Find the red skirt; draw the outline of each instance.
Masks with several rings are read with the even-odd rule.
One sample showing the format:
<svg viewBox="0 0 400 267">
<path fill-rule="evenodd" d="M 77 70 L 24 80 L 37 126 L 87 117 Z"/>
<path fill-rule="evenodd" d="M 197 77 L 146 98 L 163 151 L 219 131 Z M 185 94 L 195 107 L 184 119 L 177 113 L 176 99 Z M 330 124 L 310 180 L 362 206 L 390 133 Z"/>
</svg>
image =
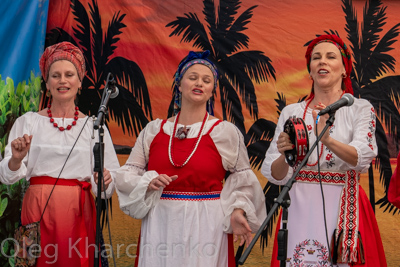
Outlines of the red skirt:
<svg viewBox="0 0 400 267">
<path fill-rule="evenodd" d="M 59 179 L 55 188 L 54 185 L 56 178 L 46 177 L 32 177 L 30 181 L 30 185 L 24 197 L 21 214 L 21 221 L 23 225 L 39 221 L 48 200 L 48 203 L 40 223 L 41 231 L 41 254 L 37 261 L 36 266 L 47 266 L 53 264 L 58 267 L 83 266 L 94 266 L 96 211 L 94 200 L 90 190 L 92 185 L 87 182 L 81 182 L 77 180 Z M 54 186 L 50 199 L 48 198 Z"/>
</svg>

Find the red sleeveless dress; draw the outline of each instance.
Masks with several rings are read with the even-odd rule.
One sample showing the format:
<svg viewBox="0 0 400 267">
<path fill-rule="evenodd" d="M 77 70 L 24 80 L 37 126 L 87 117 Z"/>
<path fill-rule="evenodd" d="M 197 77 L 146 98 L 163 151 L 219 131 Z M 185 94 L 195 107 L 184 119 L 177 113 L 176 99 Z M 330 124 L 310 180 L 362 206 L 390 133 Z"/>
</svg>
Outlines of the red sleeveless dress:
<svg viewBox="0 0 400 267">
<path fill-rule="evenodd" d="M 171 164 L 168 154 L 168 149 L 170 136 L 162 130 L 166 120 L 161 123 L 160 131 L 153 140 L 150 147 L 148 166 L 148 170 L 155 170 L 158 174 L 178 175 L 177 179 L 164 188 L 160 201 L 153 209 L 157 210 L 157 206 L 163 205 L 164 201 L 169 202 L 162 211 L 166 214 L 176 213 L 181 214 L 185 213 L 193 202 L 198 202 L 214 200 L 218 201 L 216 205 L 220 206 L 219 201 L 219 194 L 223 186 L 223 182 L 226 172 L 223 166 L 221 157 L 209 133 L 222 121 L 218 120 L 202 138 L 194 154 L 184 167 L 176 167 Z M 193 138 L 179 139 L 175 137 L 174 144 L 171 153 L 176 164 L 182 164 L 187 158 L 193 150 L 197 138 Z M 232 239 L 232 235 L 225 235 L 228 239 L 228 251 L 221 253 L 228 257 L 228 267 L 235 266 L 234 249 Z M 154 217 L 150 209 L 149 216 L 142 221 L 141 238 L 141 243 L 143 240 L 143 224 L 147 224 L 152 225 L 150 220 L 170 220 L 155 214 Z M 186 222 L 173 222 L 184 228 L 188 227 L 199 222 L 192 222 L 190 218 L 185 218 Z M 170 232 L 174 227 L 167 226 L 163 228 L 162 234 L 169 240 Z M 221 216 L 221 214 L 207 214 L 204 216 L 216 217 Z M 203 266 L 200 262 L 191 262 L 190 265 Z M 143 266 L 154 266 L 145 261 Z M 172 260 L 172 256 L 166 257 L 166 261 Z M 214 249 L 220 249 L 217 244 Z M 141 250 L 139 258 L 144 253 Z M 168 240 L 161 240 L 167 244 Z M 184 259 L 182 263 L 188 264 Z M 185 201 L 188 205 L 182 204 Z M 154 233 L 153 229 L 149 234 Z M 221 255 L 220 250 L 217 254 Z M 210 243 L 215 240 L 209 240 Z M 160 221 L 159 224 L 165 223 Z"/>
</svg>

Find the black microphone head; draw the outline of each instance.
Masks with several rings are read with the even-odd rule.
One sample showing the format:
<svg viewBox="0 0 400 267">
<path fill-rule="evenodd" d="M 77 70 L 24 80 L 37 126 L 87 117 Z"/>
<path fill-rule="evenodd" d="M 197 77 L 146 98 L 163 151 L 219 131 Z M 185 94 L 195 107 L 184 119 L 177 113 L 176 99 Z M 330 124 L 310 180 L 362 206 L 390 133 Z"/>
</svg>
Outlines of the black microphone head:
<svg viewBox="0 0 400 267">
<path fill-rule="evenodd" d="M 342 98 L 347 99 L 347 103 L 346 106 L 351 106 L 354 102 L 354 97 L 353 95 L 349 93 L 345 93 L 342 97 Z"/>
</svg>

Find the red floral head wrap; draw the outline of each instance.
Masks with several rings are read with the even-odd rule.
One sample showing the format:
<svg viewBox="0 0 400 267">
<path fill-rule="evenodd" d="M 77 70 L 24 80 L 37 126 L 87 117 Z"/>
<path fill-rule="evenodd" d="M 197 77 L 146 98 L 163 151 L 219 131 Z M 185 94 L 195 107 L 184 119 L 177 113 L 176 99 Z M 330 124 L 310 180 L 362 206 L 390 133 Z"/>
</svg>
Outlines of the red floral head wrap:
<svg viewBox="0 0 400 267">
<path fill-rule="evenodd" d="M 75 67 L 81 82 L 85 74 L 85 60 L 82 51 L 76 46 L 69 42 L 62 42 L 53 45 L 46 48 L 43 54 L 40 59 L 39 65 L 41 70 L 44 81 L 47 82 L 50 67 L 55 61 L 62 60 L 67 60 L 71 62 Z"/>
<path fill-rule="evenodd" d="M 341 38 L 336 35 L 330 34 L 326 35 L 322 35 L 316 38 L 309 44 L 305 55 L 307 63 L 308 72 L 310 72 L 310 64 L 312 52 L 316 45 L 322 42 L 329 42 L 337 46 L 341 53 L 346 72 L 346 76 L 343 80 L 345 87 L 345 92 L 353 95 L 353 91 L 352 84 L 350 77 L 352 70 L 352 64 L 351 55 L 349 50 Z M 313 88 L 309 98 L 313 97 L 314 93 L 314 89 Z"/>
</svg>

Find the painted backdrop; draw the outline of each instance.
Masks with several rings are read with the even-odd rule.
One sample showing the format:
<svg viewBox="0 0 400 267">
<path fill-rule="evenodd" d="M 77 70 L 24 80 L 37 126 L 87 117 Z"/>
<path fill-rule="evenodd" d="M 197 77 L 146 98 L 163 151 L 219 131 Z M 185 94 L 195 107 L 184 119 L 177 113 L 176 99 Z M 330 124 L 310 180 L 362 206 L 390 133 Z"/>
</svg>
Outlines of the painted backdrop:
<svg viewBox="0 0 400 267">
<path fill-rule="evenodd" d="M 386 193 L 398 149 L 400 119 L 398 106 L 399 100 L 400 71 L 397 62 L 400 57 L 399 22 L 400 3 L 395 1 L 310 0 L 306 1 L 226 1 L 198 0 L 96 1 L 50 1 L 46 45 L 65 40 L 73 41 L 83 49 L 88 65 L 88 70 L 79 104 L 81 111 L 96 115 L 107 75 L 110 71 L 117 78 L 120 95 L 109 102 L 110 119 L 109 124 L 114 143 L 120 154 L 129 153 L 138 133 L 153 118 L 167 118 L 170 113 L 173 75 L 180 60 L 191 50 L 209 50 L 220 72 L 219 85 L 215 97 L 215 110 L 216 116 L 230 121 L 237 125 L 244 135 L 252 165 L 257 173 L 273 135 L 276 123 L 281 109 L 288 104 L 301 100 L 309 93 L 311 85 L 305 63 L 305 45 L 317 35 L 327 33 L 335 33 L 342 37 L 353 52 L 354 70 L 352 77 L 355 96 L 367 99 L 374 105 L 377 115 L 377 135 L 379 154 L 369 172 L 363 176 L 362 184 L 370 198 L 376 213 L 384 241 L 389 266 L 399 265 L 398 258 L 390 249 L 400 238 L 395 235 L 399 229 L 399 211 L 387 202 Z M 272 205 L 272 199 L 278 195 L 280 188 L 269 183 L 259 174 L 260 181 L 265 188 L 268 205 Z M 266 246 L 274 228 L 270 223 L 262 240 Z"/>
</svg>

